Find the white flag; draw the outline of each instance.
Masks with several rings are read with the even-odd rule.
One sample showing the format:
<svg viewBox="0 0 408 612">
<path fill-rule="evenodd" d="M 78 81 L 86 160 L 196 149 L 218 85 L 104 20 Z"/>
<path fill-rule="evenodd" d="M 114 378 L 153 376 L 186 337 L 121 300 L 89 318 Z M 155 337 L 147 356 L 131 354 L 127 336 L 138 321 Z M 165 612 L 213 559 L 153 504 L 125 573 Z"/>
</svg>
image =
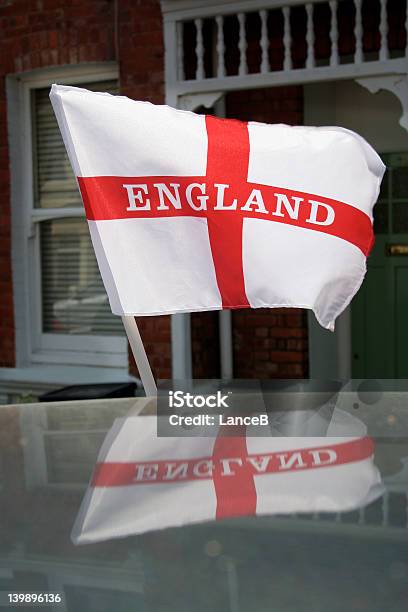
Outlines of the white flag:
<svg viewBox="0 0 408 612">
<path fill-rule="evenodd" d="M 358 135 L 348 130 L 332 127 L 295 127 L 220 119 L 73 87 L 53 85 L 50 96 L 73 168 L 80 186 L 95 252 L 113 312 L 119 315 L 146 315 L 209 310 L 225 308 L 302 307 L 312 309 L 323 326 L 333 330 L 336 318 L 346 307 L 361 285 L 366 271 L 366 258 L 373 243 L 372 210 L 378 195 L 384 166 L 375 151 Z"/>
</svg>

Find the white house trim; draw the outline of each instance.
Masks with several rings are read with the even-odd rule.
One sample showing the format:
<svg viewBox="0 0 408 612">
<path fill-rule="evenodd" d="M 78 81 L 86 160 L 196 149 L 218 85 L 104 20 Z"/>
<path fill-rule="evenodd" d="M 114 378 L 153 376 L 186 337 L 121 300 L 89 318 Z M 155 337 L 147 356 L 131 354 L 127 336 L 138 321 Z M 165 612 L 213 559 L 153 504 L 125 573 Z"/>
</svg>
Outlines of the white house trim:
<svg viewBox="0 0 408 612">
<path fill-rule="evenodd" d="M 166 88 L 169 104 L 179 106 L 178 99 L 189 95 L 238 90 L 332 80 L 371 77 L 381 75 L 406 75 L 408 63 L 408 41 L 406 51 L 391 57 L 387 37 L 388 27 L 386 5 L 386 0 L 382 1 L 381 21 L 379 27 L 380 49 L 377 55 L 366 57 L 363 48 L 364 24 L 361 18 L 361 0 L 354 0 L 356 15 L 355 24 L 350 23 L 348 35 L 354 36 L 356 40 L 354 55 L 345 62 L 340 61 L 338 50 L 342 33 L 338 28 L 337 12 L 340 4 L 339 0 L 225 0 L 221 3 L 214 0 L 162 0 L 161 5 L 164 19 L 165 47 Z M 267 10 L 282 11 L 286 25 L 282 37 L 285 59 L 281 70 L 270 70 L 267 19 Z M 290 11 L 295 7 L 303 6 L 307 17 L 307 30 L 306 34 L 307 58 L 304 67 L 293 68 L 291 56 L 292 36 L 290 24 Z M 330 31 L 331 55 L 326 62 L 317 61 L 315 55 L 313 18 L 314 4 L 326 4 L 330 12 Z M 246 74 L 246 41 L 245 22 L 247 13 L 257 13 L 262 25 L 259 43 L 262 55 L 257 73 Z M 227 51 L 223 33 L 224 17 L 235 16 L 239 24 L 240 35 L 238 43 L 240 58 L 237 74 L 229 75 L 225 73 L 224 59 Z M 190 51 L 196 55 L 196 74 L 186 80 L 183 68 L 183 28 L 188 21 L 196 30 L 196 48 Z M 217 40 L 211 42 L 211 49 L 207 49 L 213 58 L 213 74 L 207 77 L 203 65 L 205 49 L 202 33 L 203 19 L 212 21 Z M 408 6 L 406 25 L 408 29 Z"/>
<path fill-rule="evenodd" d="M 221 100 L 225 93 L 224 91 L 212 91 L 214 92 L 193 94 L 182 95 L 178 97 L 178 108 L 189 111 L 195 111 L 198 107 L 211 108 L 213 107 Z"/>
<path fill-rule="evenodd" d="M 39 259 L 38 222 L 48 219 L 69 216 L 84 217 L 83 207 L 54 211 L 34 209 L 33 202 L 32 141 L 30 94 L 32 89 L 49 86 L 53 81 L 79 85 L 92 81 L 118 79 L 118 68 L 115 62 L 103 62 L 51 68 L 7 76 L 8 125 L 11 175 L 11 213 L 13 290 L 15 325 L 16 369 L 26 370 L 35 365 L 40 369 L 46 364 L 95 366 L 114 369 L 126 376 L 128 369 L 127 343 L 125 334 L 121 337 L 107 338 L 92 336 L 72 346 L 73 337 L 64 335 L 54 339 L 51 334 L 41 334 L 41 308 Z M 7 380 L 2 376 L 2 387 L 7 387 Z"/>
<path fill-rule="evenodd" d="M 406 75 L 408 67 L 408 61 L 404 58 L 397 58 L 384 61 L 372 61 L 361 64 L 343 64 L 335 67 L 327 66 L 317 66 L 313 68 L 301 68 L 272 72 L 265 74 L 261 73 L 249 74 L 243 76 L 237 75 L 220 78 L 210 78 L 199 80 L 180 81 L 175 88 L 178 97 L 189 94 L 206 93 L 222 90 L 226 92 L 231 91 L 290 85 L 296 85 L 311 82 L 356 78 L 362 78 L 368 76 L 395 74 Z"/>
<path fill-rule="evenodd" d="M 191 314 L 171 314 L 171 327 L 172 349 L 172 376 L 173 380 L 188 380 L 192 378 L 192 365 L 191 342 Z"/>
<path fill-rule="evenodd" d="M 367 77 L 357 79 L 355 81 L 372 93 L 376 93 L 381 90 L 387 90 L 393 93 L 398 98 L 401 103 L 402 109 L 402 114 L 399 121 L 400 125 L 406 130 L 408 131 L 408 74 L 395 74 Z"/>
</svg>

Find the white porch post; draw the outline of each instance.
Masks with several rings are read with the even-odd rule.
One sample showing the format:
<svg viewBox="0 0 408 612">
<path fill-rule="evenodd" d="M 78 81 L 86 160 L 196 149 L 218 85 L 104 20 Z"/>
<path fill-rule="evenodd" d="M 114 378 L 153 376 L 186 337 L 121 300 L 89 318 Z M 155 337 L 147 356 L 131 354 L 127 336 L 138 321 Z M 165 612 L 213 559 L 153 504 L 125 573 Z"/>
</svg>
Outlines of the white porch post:
<svg viewBox="0 0 408 612">
<path fill-rule="evenodd" d="M 191 329 L 191 318 L 189 313 L 187 314 L 175 314 L 171 315 L 171 342 L 172 376 L 173 380 L 192 379 Z M 177 31 L 177 23 L 173 20 L 165 20 L 164 25 L 165 61 L 165 82 L 166 86 L 165 99 L 166 104 L 175 108 L 179 108 L 179 98 L 174 86 L 178 78 L 178 71 L 182 68 L 181 63 L 180 48 L 178 44 L 179 37 Z"/>
<path fill-rule="evenodd" d="M 220 351 L 220 362 L 221 366 L 220 369 L 221 378 L 224 380 L 231 380 L 233 377 L 233 360 L 232 337 L 232 325 L 231 310 L 221 310 L 219 313 L 219 329 Z"/>
<path fill-rule="evenodd" d="M 171 331 L 172 353 L 172 378 L 175 380 L 192 379 L 192 362 L 191 339 L 191 318 L 189 313 L 187 314 L 175 314 L 171 315 Z"/>
</svg>

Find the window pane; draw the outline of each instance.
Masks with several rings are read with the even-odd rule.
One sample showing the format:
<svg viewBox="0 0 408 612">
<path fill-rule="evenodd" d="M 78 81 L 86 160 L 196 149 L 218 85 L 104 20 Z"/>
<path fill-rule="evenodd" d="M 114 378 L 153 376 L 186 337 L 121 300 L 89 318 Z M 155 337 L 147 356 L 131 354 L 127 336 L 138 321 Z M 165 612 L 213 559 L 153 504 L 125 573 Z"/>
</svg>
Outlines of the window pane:
<svg viewBox="0 0 408 612">
<path fill-rule="evenodd" d="M 382 155 L 383 160 L 387 167 L 387 169 L 382 182 L 379 200 L 374 208 L 374 229 L 376 234 L 382 234 L 386 233 L 395 234 L 408 233 L 408 153 L 401 152 L 397 153 L 390 153 Z"/>
<path fill-rule="evenodd" d="M 393 202 L 393 233 L 408 233 L 408 201 L 404 202 Z"/>
<path fill-rule="evenodd" d="M 388 165 L 383 178 L 381 184 L 379 198 L 381 200 L 388 200 L 389 196 L 389 174 Z"/>
<path fill-rule="evenodd" d="M 35 206 L 41 208 L 58 208 L 82 206 L 82 202 L 75 178 L 68 158 L 49 97 L 49 88 L 35 90 L 33 94 L 33 125 L 35 197 Z M 106 91 L 110 93 L 118 93 L 116 81 L 104 81 L 96 83 L 84 85 L 85 88 L 97 91 Z"/>
<path fill-rule="evenodd" d="M 392 183 L 393 189 L 393 198 L 399 199 L 401 198 L 408 199 L 408 167 L 398 167 L 393 169 Z"/>
<path fill-rule="evenodd" d="M 374 220 L 374 230 L 375 234 L 383 234 L 388 233 L 388 202 L 384 201 L 378 201 L 375 206 L 373 214 Z"/>
<path fill-rule="evenodd" d="M 41 222 L 41 266 L 43 317 L 43 331 L 49 333 L 115 335 L 123 335 L 121 318 L 112 314 L 106 293 L 100 275 L 89 234 L 86 219 L 68 218 Z"/>
</svg>

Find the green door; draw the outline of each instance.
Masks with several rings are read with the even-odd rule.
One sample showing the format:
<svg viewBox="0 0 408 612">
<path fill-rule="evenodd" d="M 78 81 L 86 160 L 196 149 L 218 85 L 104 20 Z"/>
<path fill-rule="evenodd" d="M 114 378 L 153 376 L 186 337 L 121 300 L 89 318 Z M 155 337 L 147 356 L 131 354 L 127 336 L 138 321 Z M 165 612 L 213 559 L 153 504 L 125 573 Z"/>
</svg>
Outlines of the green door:
<svg viewBox="0 0 408 612">
<path fill-rule="evenodd" d="M 379 200 L 374 211 L 376 243 L 368 259 L 368 272 L 359 292 L 352 302 L 352 377 L 357 378 L 408 378 L 408 153 L 395 153 L 381 156 L 388 167 L 383 182 Z"/>
</svg>

